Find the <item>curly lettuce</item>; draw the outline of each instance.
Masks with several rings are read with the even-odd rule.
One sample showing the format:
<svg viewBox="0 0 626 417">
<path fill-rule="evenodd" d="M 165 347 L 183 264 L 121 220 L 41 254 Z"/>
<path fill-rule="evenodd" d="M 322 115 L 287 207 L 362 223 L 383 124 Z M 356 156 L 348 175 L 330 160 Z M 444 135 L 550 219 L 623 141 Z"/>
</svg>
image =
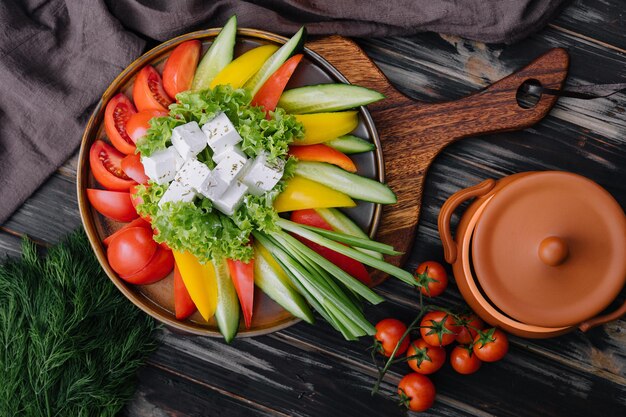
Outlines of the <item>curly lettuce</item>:
<svg viewBox="0 0 626 417">
<path fill-rule="evenodd" d="M 189 91 L 177 94 L 177 103 L 170 105 L 169 116 L 155 118 L 150 121 L 150 127 L 144 137 L 137 142 L 137 150 L 144 156 L 149 156 L 156 151 L 163 149 L 170 145 L 172 129 L 179 125 L 195 121 L 201 126 L 208 122 L 221 112 L 226 114 L 242 138 L 241 148 L 250 157 L 254 157 L 263 151 L 269 153 L 268 161 L 272 162 L 279 158 L 286 158 L 289 144 L 295 140 L 303 137 L 303 127 L 294 116 L 288 114 L 282 109 L 278 108 L 270 114 L 267 120 L 265 111 L 261 108 L 250 104 L 252 98 L 249 91 L 245 89 L 234 89 L 228 85 L 220 85 L 212 89 L 197 91 Z"/>
<path fill-rule="evenodd" d="M 170 115 L 152 119 L 146 136 L 136 144 L 143 157 L 170 146 L 172 129 L 179 125 L 195 120 L 201 126 L 221 112 L 225 113 L 242 137 L 241 149 L 251 158 L 264 151 L 268 153 L 268 162 L 286 160 L 283 177 L 274 189 L 260 196 L 246 195 L 243 204 L 229 217 L 215 209 L 209 199 L 197 198 L 193 203 L 169 202 L 161 207 L 157 204 L 167 189 L 168 184 L 160 185 L 153 182 L 135 187 L 135 196 L 141 199 L 136 210 L 143 216 L 150 216 L 153 228 L 159 232 L 154 236 L 155 241 L 166 244 L 174 250 L 190 252 L 202 262 L 227 258 L 248 261 L 253 255 L 250 239 L 251 231 L 256 230 L 270 233 L 278 230 L 276 223 L 278 215 L 273 206 L 273 201 L 284 188 L 285 181 L 294 175 L 295 159 L 287 156 L 289 143 L 303 136 L 303 126 L 292 116 L 288 115 L 281 109 L 271 112 L 268 120 L 263 109 L 250 105 L 251 97 L 247 90 L 220 85 L 211 90 L 180 93 L 177 97 L 178 102 L 170 106 Z M 213 168 L 209 147 L 198 156 L 198 159 Z"/>
</svg>

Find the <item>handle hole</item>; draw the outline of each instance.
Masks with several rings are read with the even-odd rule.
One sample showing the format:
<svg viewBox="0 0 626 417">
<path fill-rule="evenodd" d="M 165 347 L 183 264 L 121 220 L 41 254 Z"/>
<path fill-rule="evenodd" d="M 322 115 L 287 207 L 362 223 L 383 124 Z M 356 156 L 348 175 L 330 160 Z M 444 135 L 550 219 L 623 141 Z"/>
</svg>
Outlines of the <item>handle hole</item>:
<svg viewBox="0 0 626 417">
<path fill-rule="evenodd" d="M 516 95 L 516 100 L 519 106 L 524 109 L 529 109 L 535 107 L 539 101 L 541 97 L 542 86 L 539 80 L 533 79 L 528 79 L 521 84 L 518 89 Z"/>
</svg>

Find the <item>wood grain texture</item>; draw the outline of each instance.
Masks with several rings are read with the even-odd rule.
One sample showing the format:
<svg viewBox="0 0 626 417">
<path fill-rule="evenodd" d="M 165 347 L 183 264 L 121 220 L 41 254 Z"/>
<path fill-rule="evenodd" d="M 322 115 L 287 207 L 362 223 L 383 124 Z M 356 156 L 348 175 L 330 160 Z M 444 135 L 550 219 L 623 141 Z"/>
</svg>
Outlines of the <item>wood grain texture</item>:
<svg viewBox="0 0 626 417">
<path fill-rule="evenodd" d="M 402 264 L 410 251 L 419 216 L 424 180 L 428 169 L 435 157 L 449 144 L 464 137 L 525 128 L 533 125 L 543 118 L 554 105 L 557 98 L 543 95 L 534 107 L 525 110 L 517 103 L 516 93 L 524 81 L 534 79 L 549 88 L 560 89 L 565 80 L 569 61 L 567 53 L 562 49 L 553 49 L 524 68 L 488 87 L 482 91 L 452 102 L 432 103 L 416 102 L 404 96 L 395 89 L 384 75 L 354 42 L 341 37 L 335 36 L 314 41 L 306 45 L 324 57 L 353 83 L 382 92 L 387 98 L 368 107 L 376 124 L 385 157 L 385 174 L 388 185 L 396 192 L 398 203 L 384 207 L 382 221 L 377 236 L 378 240 L 393 245 L 397 250 L 406 253 L 402 256 L 388 257 L 388 261 L 398 265 Z M 375 272 L 375 282 L 380 282 L 385 275 Z"/>
</svg>

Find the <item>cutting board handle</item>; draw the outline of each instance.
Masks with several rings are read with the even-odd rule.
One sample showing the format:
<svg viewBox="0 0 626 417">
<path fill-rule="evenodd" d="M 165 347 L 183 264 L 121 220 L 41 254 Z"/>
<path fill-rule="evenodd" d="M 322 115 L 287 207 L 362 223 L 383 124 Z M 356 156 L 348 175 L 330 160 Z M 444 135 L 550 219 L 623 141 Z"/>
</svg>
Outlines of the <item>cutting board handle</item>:
<svg viewBox="0 0 626 417">
<path fill-rule="evenodd" d="M 392 245 L 399 251 L 404 252 L 404 256 L 388 257 L 389 261 L 399 266 L 411 250 L 420 210 L 424 181 L 428 168 L 439 152 L 452 142 L 465 137 L 526 128 L 541 120 L 550 110 L 557 100 L 556 96 L 542 95 L 534 107 L 524 109 L 518 103 L 516 97 L 519 87 L 527 80 L 537 80 L 542 86 L 556 90 L 561 89 L 567 75 L 569 60 L 567 52 L 561 48 L 551 49 L 525 67 L 481 91 L 456 101 L 441 103 L 423 103 L 407 97 L 394 88 L 383 73 L 355 42 L 339 36 L 333 36 L 310 41 L 306 46 L 323 57 L 343 74 L 351 83 L 377 90 L 385 95 L 386 99 L 368 106 L 379 133 L 384 156 L 386 181 L 397 194 L 398 203 L 383 207 L 383 216 L 376 239 Z M 372 279 L 376 282 L 383 279 L 383 275 L 376 273 Z"/>
</svg>

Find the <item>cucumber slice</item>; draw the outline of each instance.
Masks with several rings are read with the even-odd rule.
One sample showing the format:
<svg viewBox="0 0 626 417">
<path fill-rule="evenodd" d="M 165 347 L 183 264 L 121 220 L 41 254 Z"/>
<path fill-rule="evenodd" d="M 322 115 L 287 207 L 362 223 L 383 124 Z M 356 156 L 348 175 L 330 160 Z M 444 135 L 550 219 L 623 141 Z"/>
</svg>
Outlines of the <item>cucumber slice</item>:
<svg viewBox="0 0 626 417">
<path fill-rule="evenodd" d="M 374 90 L 354 85 L 337 83 L 333 84 L 321 84 L 296 88 L 286 91 L 281 95 L 278 106 L 284 109 L 289 113 L 298 114 L 302 114 L 322 112 L 329 112 L 350 109 L 375 102 L 385 98 L 384 95 Z"/>
<path fill-rule="evenodd" d="M 296 165 L 295 174 L 311 180 L 315 181 L 335 190 L 342 192 L 355 199 L 377 203 L 388 204 L 392 204 L 397 202 L 396 194 L 386 185 L 374 180 L 354 174 L 348 172 L 331 164 L 319 162 L 300 161 Z"/>
<path fill-rule="evenodd" d="M 375 144 L 371 142 L 365 140 L 359 137 L 351 135 L 345 135 L 325 142 L 324 144 L 328 146 L 345 154 L 350 154 L 361 153 L 371 151 L 375 149 Z"/>
<path fill-rule="evenodd" d="M 254 266 L 254 280 L 256 285 L 273 300 L 295 316 L 309 323 L 314 323 L 314 317 L 309 307 L 304 298 L 293 286 L 289 278 L 267 250 L 257 242 L 254 246 L 255 251 Z"/>
<path fill-rule="evenodd" d="M 350 235 L 366 239 L 370 239 L 370 237 L 355 223 L 347 216 L 339 210 L 334 208 L 320 208 L 314 210 L 335 230 Z M 354 249 L 359 250 L 364 253 L 382 260 L 384 257 L 382 253 L 366 249 L 354 247 Z"/>
<path fill-rule="evenodd" d="M 261 68 L 243 87 L 250 90 L 253 97 L 273 73 L 291 56 L 297 52 L 303 47 L 306 36 L 306 30 L 303 26 L 294 36 L 277 51 L 265 62 Z"/>
<path fill-rule="evenodd" d="M 237 29 L 237 19 L 234 14 L 227 22 L 213 42 L 198 66 L 192 84 L 192 90 L 202 90 L 210 88 L 210 83 L 221 70 L 232 61 L 233 57 L 235 41 Z"/>
<path fill-rule="evenodd" d="M 235 288 L 229 273 L 226 262 L 214 262 L 213 265 L 215 269 L 218 291 L 218 296 L 217 307 L 215 312 L 215 316 L 219 329 L 227 343 L 231 342 L 237 333 L 239 327 L 240 315 L 240 308 L 238 299 Z"/>
</svg>

